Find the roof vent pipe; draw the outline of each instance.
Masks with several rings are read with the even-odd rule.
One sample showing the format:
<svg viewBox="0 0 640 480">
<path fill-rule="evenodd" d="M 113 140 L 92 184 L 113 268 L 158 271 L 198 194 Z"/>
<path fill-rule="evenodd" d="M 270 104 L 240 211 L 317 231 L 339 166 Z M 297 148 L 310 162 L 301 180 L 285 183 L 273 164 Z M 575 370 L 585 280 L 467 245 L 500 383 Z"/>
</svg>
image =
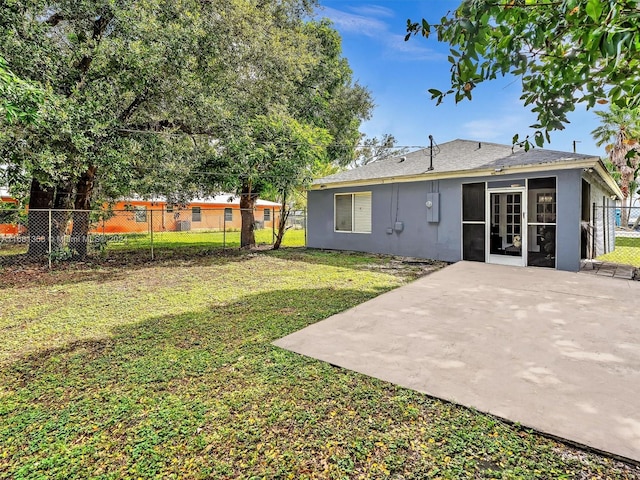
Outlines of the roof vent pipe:
<svg viewBox="0 0 640 480">
<path fill-rule="evenodd" d="M 481 142 L 478 142 L 478 149 L 481 149 L 482 147 Z"/>
<path fill-rule="evenodd" d="M 430 145 L 430 165 L 428 170 L 430 171 L 433 170 L 433 136 L 431 135 L 429 135 Z"/>
</svg>

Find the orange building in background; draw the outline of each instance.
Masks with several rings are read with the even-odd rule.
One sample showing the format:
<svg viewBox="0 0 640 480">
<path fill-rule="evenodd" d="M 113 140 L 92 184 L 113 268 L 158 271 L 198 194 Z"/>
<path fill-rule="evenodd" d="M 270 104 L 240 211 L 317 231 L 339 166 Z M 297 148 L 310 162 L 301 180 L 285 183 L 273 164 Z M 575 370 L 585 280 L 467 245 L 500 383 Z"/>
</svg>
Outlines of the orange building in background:
<svg viewBox="0 0 640 480">
<path fill-rule="evenodd" d="M 136 198 L 119 200 L 113 204 L 105 204 L 103 207 L 105 215 L 92 216 L 91 233 L 148 233 L 152 227 L 154 232 L 214 230 L 239 230 L 241 226 L 241 216 L 239 198 L 230 194 L 222 194 L 216 196 L 193 200 L 185 205 L 172 205 L 163 198 L 145 200 Z M 281 205 L 275 202 L 257 199 L 254 214 L 257 228 L 273 228 L 279 221 Z M 19 202 L 2 190 L 0 194 L 0 235 L 9 236 L 22 234 L 27 230 L 24 226 L 8 222 L 8 210 L 3 210 L 1 205 L 9 206 L 11 210 Z M 71 230 L 71 221 L 67 229 Z"/>
<path fill-rule="evenodd" d="M 12 236 L 21 234 L 27 229 L 23 226 L 12 223 L 2 223 L 6 221 L 5 217 L 7 212 L 3 208 L 3 204 L 5 204 L 5 209 L 9 204 L 11 209 L 12 207 L 18 205 L 18 201 L 11 197 L 3 191 L 0 191 L 0 235 Z"/>
<path fill-rule="evenodd" d="M 229 194 L 224 194 L 202 199 L 195 199 L 185 206 L 168 204 L 165 199 L 150 200 L 134 199 L 121 200 L 110 206 L 105 205 L 105 211 L 109 213 L 103 220 L 99 220 L 92 229 L 92 233 L 123 233 L 148 232 L 152 226 L 154 232 L 174 231 L 221 230 L 241 229 L 241 216 L 239 198 Z M 279 203 L 257 199 L 254 215 L 258 228 L 274 228 L 274 222 L 278 222 L 281 207 Z"/>
</svg>

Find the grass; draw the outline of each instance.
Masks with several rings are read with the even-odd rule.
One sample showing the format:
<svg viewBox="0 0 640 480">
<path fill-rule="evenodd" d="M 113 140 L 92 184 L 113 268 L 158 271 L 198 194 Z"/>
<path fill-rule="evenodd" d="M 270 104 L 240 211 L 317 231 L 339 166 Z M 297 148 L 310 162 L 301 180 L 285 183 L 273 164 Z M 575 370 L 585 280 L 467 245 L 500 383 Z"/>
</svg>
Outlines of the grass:
<svg viewBox="0 0 640 480">
<path fill-rule="evenodd" d="M 236 248 L 240 246 L 240 231 L 229 231 L 225 233 L 220 231 L 191 231 L 189 232 L 155 232 L 153 238 L 154 249 L 172 249 L 197 246 L 211 248 Z M 114 243 L 112 249 L 137 249 L 150 247 L 151 238 L 149 234 L 126 234 L 117 236 L 122 237 L 123 241 Z M 289 230 L 284 234 L 283 245 L 295 247 L 305 245 L 305 230 Z M 274 241 L 273 230 L 262 229 L 255 231 L 256 245 L 271 245 Z"/>
<path fill-rule="evenodd" d="M 186 251 L 207 251 L 228 248 L 238 248 L 240 244 L 240 231 L 189 231 L 187 232 L 155 232 L 153 236 L 154 255 L 173 255 L 177 250 Z M 147 252 L 150 256 L 151 240 L 151 235 L 147 233 L 132 233 L 128 234 L 107 234 L 103 237 L 108 239 L 103 253 L 107 254 L 111 253 L 116 254 L 123 252 L 136 252 L 143 255 Z M 305 247 L 305 230 L 291 229 L 285 233 L 282 245 L 290 247 Z M 0 242 L 0 256 L 8 256 L 25 254 L 29 246 L 23 243 L 14 244 Z M 273 231 L 269 229 L 255 230 L 256 245 L 272 245 L 274 241 Z M 96 238 L 102 238 L 98 234 Z"/>
<path fill-rule="evenodd" d="M 615 242 L 615 248 L 612 252 L 599 256 L 597 260 L 621 264 L 631 265 L 635 267 L 640 267 L 640 237 L 621 237 L 617 236 Z"/>
<path fill-rule="evenodd" d="M 640 472 L 599 455 L 582 452 L 481 414 L 271 346 L 272 341 L 414 279 L 421 268 L 378 256 L 287 249 L 279 252 L 238 253 L 149 263 L 130 267 L 83 266 L 28 275 L 6 271 L 0 282 L 0 331 L 0 478 L 118 479 L 123 478 L 379 478 L 412 479 L 437 478 L 633 478 Z"/>
</svg>

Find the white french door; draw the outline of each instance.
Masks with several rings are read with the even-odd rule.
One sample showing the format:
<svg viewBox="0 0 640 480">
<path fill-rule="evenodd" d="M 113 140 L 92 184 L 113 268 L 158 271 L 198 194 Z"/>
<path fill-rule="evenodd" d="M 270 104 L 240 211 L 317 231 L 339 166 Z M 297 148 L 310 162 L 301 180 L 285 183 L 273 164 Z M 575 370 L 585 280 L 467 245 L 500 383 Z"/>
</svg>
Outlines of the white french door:
<svg viewBox="0 0 640 480">
<path fill-rule="evenodd" d="M 486 263 L 520 266 L 526 266 L 527 239 L 526 192 L 525 188 L 508 188 L 504 189 L 488 189 L 486 203 L 487 207 L 486 224 Z"/>
</svg>

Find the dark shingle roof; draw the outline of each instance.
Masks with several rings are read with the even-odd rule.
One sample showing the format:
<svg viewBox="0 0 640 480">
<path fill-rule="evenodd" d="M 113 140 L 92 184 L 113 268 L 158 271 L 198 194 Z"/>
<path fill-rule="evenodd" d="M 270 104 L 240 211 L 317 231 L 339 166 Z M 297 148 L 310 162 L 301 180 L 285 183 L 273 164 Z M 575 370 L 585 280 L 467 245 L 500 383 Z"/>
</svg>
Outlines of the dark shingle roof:
<svg viewBox="0 0 640 480">
<path fill-rule="evenodd" d="M 592 159 L 596 162 L 600 159 L 594 156 L 534 148 L 526 152 L 521 148 L 498 144 L 457 139 L 434 147 L 433 164 L 433 170 L 429 172 L 430 158 L 430 149 L 426 148 L 405 154 L 401 157 L 394 157 L 342 172 L 314 181 L 314 184 L 327 184 L 423 175 L 461 172 L 461 177 L 465 171 L 480 170 L 492 170 L 500 168 L 549 165 L 550 169 L 556 164 L 560 164 Z"/>
</svg>

